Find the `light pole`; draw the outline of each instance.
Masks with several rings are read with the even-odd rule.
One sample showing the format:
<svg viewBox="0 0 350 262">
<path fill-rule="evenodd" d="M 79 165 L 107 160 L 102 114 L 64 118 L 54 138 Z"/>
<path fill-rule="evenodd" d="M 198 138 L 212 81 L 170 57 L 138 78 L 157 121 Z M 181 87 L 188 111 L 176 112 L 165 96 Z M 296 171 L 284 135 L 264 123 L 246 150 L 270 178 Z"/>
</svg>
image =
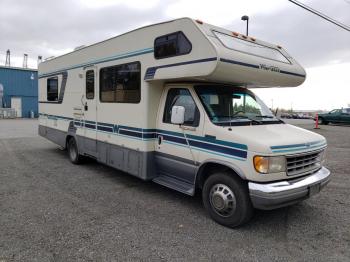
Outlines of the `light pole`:
<svg viewBox="0 0 350 262">
<path fill-rule="evenodd" d="M 248 37 L 248 28 L 249 20 L 249 16 L 245 15 L 241 17 L 242 22 L 243 21 L 246 21 L 246 34 Z"/>
</svg>

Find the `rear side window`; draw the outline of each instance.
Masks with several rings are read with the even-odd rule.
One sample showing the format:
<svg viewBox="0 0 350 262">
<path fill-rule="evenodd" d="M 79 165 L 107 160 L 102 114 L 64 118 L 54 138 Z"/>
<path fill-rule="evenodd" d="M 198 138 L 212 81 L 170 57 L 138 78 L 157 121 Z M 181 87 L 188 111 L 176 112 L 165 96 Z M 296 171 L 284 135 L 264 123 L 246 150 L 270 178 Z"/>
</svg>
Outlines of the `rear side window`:
<svg viewBox="0 0 350 262">
<path fill-rule="evenodd" d="M 173 33 L 161 36 L 155 39 L 154 46 L 154 55 L 156 59 L 159 59 L 187 54 L 191 52 L 192 46 L 190 42 L 182 32 L 176 32 L 174 33 Z"/>
<path fill-rule="evenodd" d="M 88 70 L 86 73 L 86 98 L 89 99 L 94 99 L 94 85 L 95 81 L 94 70 Z"/>
<path fill-rule="evenodd" d="M 58 79 L 56 76 L 55 78 L 51 78 L 47 79 L 47 101 L 57 101 L 58 99 Z"/>
<path fill-rule="evenodd" d="M 166 123 L 171 123 L 171 119 L 172 107 L 175 106 L 183 106 L 185 109 L 185 119 L 184 124 L 188 126 L 195 126 L 195 127 L 199 125 L 199 120 L 200 116 L 199 111 L 188 89 L 186 89 L 175 88 L 169 90 L 166 101 L 163 118 L 163 122 Z"/>
</svg>

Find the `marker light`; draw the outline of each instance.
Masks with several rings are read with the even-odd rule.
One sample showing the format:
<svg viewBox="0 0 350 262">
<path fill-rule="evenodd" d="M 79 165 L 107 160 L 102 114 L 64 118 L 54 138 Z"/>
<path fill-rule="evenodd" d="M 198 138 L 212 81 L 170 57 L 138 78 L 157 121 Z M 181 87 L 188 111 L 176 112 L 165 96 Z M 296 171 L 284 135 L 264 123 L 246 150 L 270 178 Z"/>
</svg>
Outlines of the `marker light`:
<svg viewBox="0 0 350 262">
<path fill-rule="evenodd" d="M 285 172 L 286 170 L 286 161 L 285 157 L 281 156 L 273 157 L 255 156 L 253 160 L 254 163 L 254 167 L 256 171 L 263 174 L 274 173 Z"/>
<path fill-rule="evenodd" d="M 276 46 L 280 49 L 281 49 L 283 48 L 279 45 Z"/>
<path fill-rule="evenodd" d="M 245 35 L 241 35 L 242 38 L 247 39 L 247 36 Z"/>
<path fill-rule="evenodd" d="M 195 21 L 199 24 L 203 24 L 203 21 L 202 21 L 198 19 L 196 20 Z"/>
<path fill-rule="evenodd" d="M 239 33 L 235 32 L 232 32 L 232 35 L 235 36 L 239 36 Z"/>
<path fill-rule="evenodd" d="M 252 37 L 251 37 L 250 36 L 250 40 L 254 41 L 255 43 L 256 39 Z"/>
</svg>

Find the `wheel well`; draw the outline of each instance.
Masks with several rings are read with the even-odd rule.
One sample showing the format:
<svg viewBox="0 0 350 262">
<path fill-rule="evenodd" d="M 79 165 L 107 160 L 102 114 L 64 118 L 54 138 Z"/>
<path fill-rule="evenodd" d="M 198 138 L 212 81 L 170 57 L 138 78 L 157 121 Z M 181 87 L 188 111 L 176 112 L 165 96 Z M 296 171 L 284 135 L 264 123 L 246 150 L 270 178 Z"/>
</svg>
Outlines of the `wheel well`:
<svg viewBox="0 0 350 262">
<path fill-rule="evenodd" d="M 207 163 L 201 166 L 197 173 L 196 180 L 196 187 L 200 189 L 202 189 L 204 183 L 209 176 L 214 173 L 219 172 L 227 172 L 240 178 L 240 176 L 231 168 L 223 164 L 210 162 L 211 163 Z"/>
</svg>

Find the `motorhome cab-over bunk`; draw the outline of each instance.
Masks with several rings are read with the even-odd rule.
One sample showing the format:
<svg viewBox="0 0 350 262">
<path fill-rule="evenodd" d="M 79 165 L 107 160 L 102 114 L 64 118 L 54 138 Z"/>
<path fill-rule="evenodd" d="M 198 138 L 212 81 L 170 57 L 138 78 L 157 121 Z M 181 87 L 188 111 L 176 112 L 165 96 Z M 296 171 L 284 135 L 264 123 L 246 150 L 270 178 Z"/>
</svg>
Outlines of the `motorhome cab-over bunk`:
<svg viewBox="0 0 350 262">
<path fill-rule="evenodd" d="M 286 124 L 274 116 L 266 105 L 253 93 L 251 88 L 268 87 L 293 87 L 303 83 L 307 73 L 282 47 L 189 18 L 183 18 L 167 22 L 147 26 L 46 61 L 39 65 L 39 134 L 66 149 L 72 163 L 79 163 L 82 157 L 91 157 L 100 162 L 145 180 L 150 180 L 191 196 L 200 191 L 206 209 L 211 217 L 220 224 L 233 227 L 249 221 L 254 209 L 272 209 L 296 203 L 318 192 L 329 181 L 330 173 L 323 165 L 325 149 L 327 145 L 325 138 L 317 134 Z"/>
</svg>

